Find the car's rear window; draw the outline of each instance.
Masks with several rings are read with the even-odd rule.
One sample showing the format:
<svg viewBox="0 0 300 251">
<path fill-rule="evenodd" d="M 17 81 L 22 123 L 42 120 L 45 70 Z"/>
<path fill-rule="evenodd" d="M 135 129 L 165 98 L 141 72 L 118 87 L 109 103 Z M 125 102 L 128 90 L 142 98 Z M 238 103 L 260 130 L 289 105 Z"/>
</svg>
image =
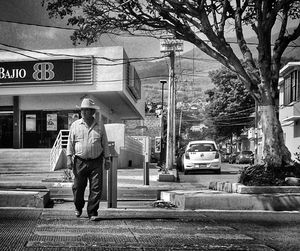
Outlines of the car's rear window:
<svg viewBox="0 0 300 251">
<path fill-rule="evenodd" d="M 242 154 L 252 154 L 252 151 L 242 151 Z"/>
<path fill-rule="evenodd" d="M 215 145 L 210 143 L 199 143 L 201 144 L 197 143 L 199 144 L 191 144 L 188 150 L 188 151 L 193 152 L 203 152 L 216 151 Z"/>
</svg>

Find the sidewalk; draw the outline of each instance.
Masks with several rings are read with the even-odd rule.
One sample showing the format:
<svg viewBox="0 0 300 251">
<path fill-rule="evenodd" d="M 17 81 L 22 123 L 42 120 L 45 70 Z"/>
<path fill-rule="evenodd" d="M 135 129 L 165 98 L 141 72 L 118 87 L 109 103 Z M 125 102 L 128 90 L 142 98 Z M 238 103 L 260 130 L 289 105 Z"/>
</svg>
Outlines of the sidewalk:
<svg viewBox="0 0 300 251">
<path fill-rule="evenodd" d="M 157 250 L 161 251 L 170 250 L 212 250 L 216 251 L 229 250 L 269 251 L 274 250 L 291 251 L 298 250 L 300 243 L 298 236 L 300 219 L 299 214 L 294 212 L 266 212 L 242 211 L 238 212 L 228 211 L 198 210 L 200 211 L 165 209 L 100 209 L 97 221 L 89 221 L 86 215 L 76 219 L 73 211 L 66 208 L 62 210 L 54 209 L 18 208 L 0 208 L 0 245 L 2 251 L 35 250 L 145 250 Z M 288 231 L 287 235 L 282 234 L 282 231 Z M 266 230 L 271 235 L 266 235 Z M 288 230 L 285 225 L 289 226 Z"/>
<path fill-rule="evenodd" d="M 203 185 L 190 183 L 157 182 L 157 170 L 150 168 L 150 185 L 143 185 L 142 170 L 120 170 L 118 189 L 119 193 L 117 208 L 108 208 L 106 200 L 100 203 L 99 215 L 96 221 L 90 221 L 87 216 L 85 208 L 80 218 L 75 218 L 71 190 L 71 183 L 66 183 L 63 190 L 57 189 L 57 195 L 67 196 L 68 200 L 57 200 L 52 208 L 46 208 L 6 207 L 0 208 L 0 244 L 1 250 L 96 250 L 157 250 L 161 251 L 170 250 L 216 250 L 247 250 L 251 251 L 270 250 L 294 251 L 300 248 L 299 232 L 300 216 L 299 211 L 232 210 L 207 209 L 199 210 L 193 210 L 171 207 L 159 208 L 152 205 L 157 199 L 157 191 L 175 190 L 189 193 L 202 192 L 206 194 L 217 192 L 207 190 Z M 41 173 L 44 179 L 60 178 L 61 173 Z M 44 185 L 48 182 L 36 182 L 27 180 L 26 185 Z M 24 185 L 21 180 L 25 178 L 23 174 L 18 178 L 14 177 L 17 183 Z M 36 175 L 33 180 L 38 180 Z M 209 200 L 215 200 L 212 196 Z"/>
</svg>

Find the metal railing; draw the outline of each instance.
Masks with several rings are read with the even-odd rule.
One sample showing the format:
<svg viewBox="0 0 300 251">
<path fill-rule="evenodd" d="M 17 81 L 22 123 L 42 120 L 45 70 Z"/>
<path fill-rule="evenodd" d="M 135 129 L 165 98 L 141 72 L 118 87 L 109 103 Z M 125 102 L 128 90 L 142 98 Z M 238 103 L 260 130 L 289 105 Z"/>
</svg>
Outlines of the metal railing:
<svg viewBox="0 0 300 251">
<path fill-rule="evenodd" d="M 55 170 L 55 167 L 59 158 L 61 151 L 67 147 L 68 138 L 69 134 L 69 130 L 60 130 L 59 134 L 58 134 L 56 139 L 50 152 L 50 166 L 51 170 Z"/>
<path fill-rule="evenodd" d="M 128 150 L 129 151 L 143 155 L 143 144 L 137 140 L 135 139 L 131 136 L 125 136 L 124 149 Z"/>
</svg>

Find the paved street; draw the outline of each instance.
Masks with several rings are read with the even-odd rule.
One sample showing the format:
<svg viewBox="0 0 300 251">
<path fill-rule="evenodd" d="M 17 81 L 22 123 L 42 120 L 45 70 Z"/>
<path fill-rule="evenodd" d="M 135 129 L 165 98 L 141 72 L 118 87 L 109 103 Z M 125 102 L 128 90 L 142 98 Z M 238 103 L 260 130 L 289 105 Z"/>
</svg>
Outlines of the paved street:
<svg viewBox="0 0 300 251">
<path fill-rule="evenodd" d="M 161 210 L 101 210 L 98 221 L 92 222 L 85 217 L 75 218 L 72 211 L 66 210 L 40 209 L 22 209 L 0 209 L 0 240 L 1 250 L 250 250 L 271 250 L 294 251 L 299 250 L 300 245 L 299 232 L 299 217 L 297 222 L 283 222 L 275 220 L 270 221 L 267 216 L 265 222 L 259 216 L 251 217 L 244 213 L 233 214 L 224 212 Z"/>
<path fill-rule="evenodd" d="M 245 165 L 222 163 L 221 170 L 221 174 L 216 174 L 212 172 L 203 170 L 204 171 L 197 171 L 191 172 L 186 175 L 184 175 L 180 171 L 180 182 L 186 183 L 184 182 L 196 183 L 200 184 L 208 188 L 209 182 L 214 181 L 221 181 L 225 182 L 226 181 L 231 182 L 233 183 L 238 181 L 239 172 Z"/>
</svg>

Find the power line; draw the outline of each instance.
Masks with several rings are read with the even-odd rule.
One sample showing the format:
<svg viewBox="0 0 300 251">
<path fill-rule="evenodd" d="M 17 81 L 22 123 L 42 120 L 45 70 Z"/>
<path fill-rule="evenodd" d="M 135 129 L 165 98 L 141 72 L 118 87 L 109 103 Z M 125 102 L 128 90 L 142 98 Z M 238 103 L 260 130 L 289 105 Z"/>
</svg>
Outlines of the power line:
<svg viewBox="0 0 300 251">
<path fill-rule="evenodd" d="M 95 65 L 108 66 L 125 65 L 123 64 L 132 63 L 145 61 L 149 62 L 150 61 L 155 61 L 168 58 L 168 56 L 157 56 L 149 57 L 131 58 L 127 59 L 129 60 L 124 60 L 124 58 L 118 58 L 114 59 L 105 57 L 93 56 L 93 58 L 106 60 L 107 61 L 114 62 L 121 61 L 121 62 L 113 64 L 95 63 Z M 82 58 L 86 59 L 91 57 L 92 56 L 82 55 L 76 55 L 61 53 L 43 52 L 45 51 L 34 50 L 16 46 L 5 44 L 7 43 L 0 43 L 0 45 L 11 48 L 23 51 L 34 53 L 41 55 L 48 56 L 61 57 Z M 26 55 L 26 54 L 11 50 L 2 48 L 0 48 L 0 50 L 7 51 L 13 53 L 22 55 L 22 56 L 37 60 L 40 60 L 40 58 L 35 57 L 31 55 Z M 197 78 L 197 75 L 185 74 L 180 73 L 182 74 L 178 74 L 176 75 L 196 76 Z M 213 61 L 215 60 L 199 59 L 199 61 Z M 187 58 L 185 59 L 193 59 L 191 58 L 185 57 Z"/>
<path fill-rule="evenodd" d="M 228 114 L 224 115 L 224 117 L 229 116 L 230 116 L 242 113 L 247 113 L 245 112 L 253 109 L 255 109 L 255 107 L 248 107 L 250 108 L 246 108 L 242 110 L 238 111 L 230 112 L 226 112 L 231 114 Z"/>
<path fill-rule="evenodd" d="M 58 29 L 75 31 L 79 29 L 72 28 L 49 25 L 46 25 L 36 24 L 25 22 L 15 21 L 0 19 L 0 22 L 13 23 L 17 24 L 33 26 L 45 28 L 53 28 Z M 256 42 L 246 42 L 246 44 L 255 46 L 260 45 Z M 288 45 L 287 48 L 299 48 L 300 46 L 300 45 Z M 238 42 L 232 41 L 226 41 L 226 43 L 231 44 L 238 44 Z M 127 37 L 137 37 L 140 35 L 134 35 L 128 34 Z M 207 39 L 203 39 L 204 43 L 205 42 L 211 43 L 211 41 Z M 106 34 L 120 35 L 121 34 L 117 34 L 109 33 L 107 32 Z M 276 46 L 273 44 L 271 44 L 271 46 Z M 148 36 L 144 35 L 142 35 L 146 37 Z M 124 33 L 123 35 L 120 36 L 124 36 Z"/>
<path fill-rule="evenodd" d="M 22 22 L 18 21 L 14 21 L 8 20 L 0 19 L 0 22 L 10 23 L 17 24 L 32 26 L 40 27 L 45 28 L 53 28 L 57 29 L 68 30 L 75 31 L 76 29 L 74 28 L 64 27 L 49 25 L 45 25 L 30 23 Z"/>
<path fill-rule="evenodd" d="M 126 64 L 129 62 L 152 61 L 153 61 L 165 58 L 168 56 L 145 57 L 137 58 L 132 58 L 128 59 L 128 61 L 123 58 L 114 58 L 116 59 L 106 57 L 94 56 L 93 57 L 93 58 L 106 60 L 107 61 L 114 62 L 121 61 L 120 63 L 114 64 L 99 64 L 97 65 L 109 66 L 113 65 L 111 66 Z M 92 57 L 88 55 L 79 55 L 60 53 L 55 53 L 28 49 L 20 47 L 9 45 L 4 43 L 0 43 L 0 45 L 2 45 L 6 47 L 17 49 L 22 51 L 26 51 L 46 56 L 62 57 L 81 58 L 88 59 Z M 9 50 L 8 49 L 0 48 L 0 50 L 7 51 L 12 53 L 21 54 L 17 51 Z M 37 60 L 41 60 L 38 58 L 36 58 L 30 55 L 22 54 L 23 56 L 32 58 Z"/>
<path fill-rule="evenodd" d="M 250 120 L 254 119 L 253 117 L 249 116 L 242 116 L 240 117 L 226 118 L 227 117 L 223 118 L 221 117 L 220 119 L 219 117 L 214 120 L 215 123 L 230 121 L 234 120 L 249 119 L 249 120 L 252 119 Z"/>
</svg>

